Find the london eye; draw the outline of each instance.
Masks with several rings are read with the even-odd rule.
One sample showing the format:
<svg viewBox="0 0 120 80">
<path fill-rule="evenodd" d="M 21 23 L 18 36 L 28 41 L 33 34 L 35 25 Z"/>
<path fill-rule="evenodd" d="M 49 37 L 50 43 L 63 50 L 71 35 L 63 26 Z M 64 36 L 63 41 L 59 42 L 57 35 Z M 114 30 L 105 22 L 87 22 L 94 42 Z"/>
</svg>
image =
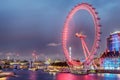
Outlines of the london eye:
<svg viewBox="0 0 120 80">
<path fill-rule="evenodd" d="M 75 6 L 74 7 L 69 13 L 65 21 L 62 34 L 62 45 L 65 56 L 67 61 L 69 65 L 78 66 L 82 64 L 80 63 L 83 63 L 87 65 L 89 65 L 93 59 L 95 54 L 97 53 L 97 49 L 99 48 L 100 36 L 101 34 L 100 29 L 101 27 L 100 22 L 100 18 L 98 16 L 98 12 L 96 12 L 95 8 L 91 5 L 87 3 L 83 3 L 79 4 Z M 94 33 L 93 37 L 94 35 L 93 43 L 90 50 L 89 48 L 88 50 L 88 45 L 87 47 L 85 39 L 87 38 L 87 35 L 85 35 L 82 33 L 77 32 L 73 35 L 76 36 L 79 40 L 79 41 L 81 44 L 83 53 L 84 53 L 85 58 L 84 62 L 79 62 L 72 59 L 70 55 L 68 46 L 66 45 L 68 45 L 69 35 L 69 33 L 72 31 L 69 31 L 70 26 L 69 25 L 71 20 L 75 14 L 79 11 L 82 11 L 80 10 L 84 10 L 88 12 L 91 16 L 93 21 L 94 27 Z"/>
</svg>

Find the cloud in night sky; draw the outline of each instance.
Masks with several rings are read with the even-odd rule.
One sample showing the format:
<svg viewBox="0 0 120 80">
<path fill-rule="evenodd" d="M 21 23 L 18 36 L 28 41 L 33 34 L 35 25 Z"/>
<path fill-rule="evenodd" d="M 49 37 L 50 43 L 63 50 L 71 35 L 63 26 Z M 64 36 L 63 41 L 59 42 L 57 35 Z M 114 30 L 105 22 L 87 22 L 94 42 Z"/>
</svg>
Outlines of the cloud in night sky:
<svg viewBox="0 0 120 80">
<path fill-rule="evenodd" d="M 61 43 L 61 38 L 63 26 L 67 15 L 72 8 L 79 3 L 86 2 L 90 3 L 91 4 L 95 7 L 97 12 L 98 12 L 101 19 L 100 22 L 102 26 L 101 32 L 102 31 L 100 47 L 99 51 L 101 52 L 105 50 L 106 46 L 106 38 L 109 36 L 110 32 L 113 32 L 117 30 L 120 30 L 120 15 L 119 17 L 120 11 L 120 5 L 119 7 L 120 0 L 108 1 L 109 0 L 0 0 L 0 52 L 4 54 L 5 53 L 10 53 L 8 52 L 15 53 L 20 53 L 20 55 L 30 55 L 34 49 L 35 50 L 39 53 L 38 54 L 44 53 L 44 55 L 50 55 L 52 58 L 52 55 L 56 54 L 56 53 L 62 56 L 64 56 L 63 52 L 62 47 L 59 43 Z M 81 14 L 80 18 L 81 19 L 76 22 L 77 27 L 79 27 L 79 25 L 82 25 L 89 35 L 90 41 L 92 41 L 91 34 L 93 33 L 88 30 L 92 30 L 93 29 L 88 26 L 92 26 L 91 21 L 84 16 L 85 15 L 84 13 L 82 18 L 81 16 L 83 15 Z M 85 21 L 89 23 L 88 24 L 84 24 Z M 79 53 L 78 55 L 77 53 L 76 56 L 80 57 Z M 49 47 L 51 46 L 59 46 L 57 47 Z M 52 42 L 59 42 L 57 43 L 50 43 Z M 76 42 L 77 45 L 80 44 Z"/>
<path fill-rule="evenodd" d="M 46 46 L 56 47 L 61 45 L 61 43 L 50 43 Z"/>
</svg>

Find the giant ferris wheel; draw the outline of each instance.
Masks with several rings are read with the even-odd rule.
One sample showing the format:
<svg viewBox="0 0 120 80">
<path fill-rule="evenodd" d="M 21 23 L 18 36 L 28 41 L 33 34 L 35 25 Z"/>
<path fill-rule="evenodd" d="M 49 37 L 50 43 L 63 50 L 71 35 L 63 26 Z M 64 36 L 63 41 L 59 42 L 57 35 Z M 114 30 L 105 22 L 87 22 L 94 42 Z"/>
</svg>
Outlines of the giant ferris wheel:
<svg viewBox="0 0 120 80">
<path fill-rule="evenodd" d="M 94 36 L 93 43 L 90 50 L 88 48 L 86 44 L 85 38 L 86 40 L 87 36 L 87 35 L 82 34 L 84 33 L 80 33 L 76 32 L 74 35 L 78 38 L 79 38 L 80 41 L 78 41 L 82 43 L 81 44 L 83 50 L 82 50 L 84 54 L 85 58 L 84 62 L 82 62 L 82 63 L 87 64 L 85 65 L 89 65 L 93 59 L 95 54 L 96 54 L 97 48 L 99 48 L 100 37 L 101 33 L 100 30 L 101 26 L 99 20 L 101 19 L 98 17 L 98 13 L 96 12 L 94 7 L 91 7 L 93 6 L 87 3 L 82 3 L 77 5 L 69 12 L 69 13 L 64 24 L 64 26 L 62 36 L 62 45 L 65 56 L 67 61 L 69 65 L 77 66 L 81 65 L 81 64 L 81 62 L 75 61 L 76 60 L 71 59 L 68 47 L 67 48 L 69 33 L 70 33 L 69 28 L 70 20 L 72 19 L 76 12 L 78 12 L 80 10 L 85 10 L 89 12 L 89 13 L 92 17 L 94 25 Z"/>
</svg>

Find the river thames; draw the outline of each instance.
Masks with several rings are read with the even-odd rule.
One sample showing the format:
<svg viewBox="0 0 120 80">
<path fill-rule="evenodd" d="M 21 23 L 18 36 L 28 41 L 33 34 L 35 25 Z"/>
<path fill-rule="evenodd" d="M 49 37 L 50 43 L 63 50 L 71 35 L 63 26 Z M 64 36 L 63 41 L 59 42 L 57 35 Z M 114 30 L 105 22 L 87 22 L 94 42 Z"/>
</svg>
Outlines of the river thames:
<svg viewBox="0 0 120 80">
<path fill-rule="evenodd" d="M 16 76 L 17 77 L 9 77 L 5 79 L 1 79 L 4 80 L 120 80 L 120 74 L 111 74 L 107 73 L 101 74 L 103 73 L 99 74 L 93 74 L 83 75 L 79 75 L 68 73 L 62 73 L 52 74 L 45 72 L 41 70 L 36 71 L 22 70 L 15 70 L 12 72 L 15 72 Z"/>
</svg>

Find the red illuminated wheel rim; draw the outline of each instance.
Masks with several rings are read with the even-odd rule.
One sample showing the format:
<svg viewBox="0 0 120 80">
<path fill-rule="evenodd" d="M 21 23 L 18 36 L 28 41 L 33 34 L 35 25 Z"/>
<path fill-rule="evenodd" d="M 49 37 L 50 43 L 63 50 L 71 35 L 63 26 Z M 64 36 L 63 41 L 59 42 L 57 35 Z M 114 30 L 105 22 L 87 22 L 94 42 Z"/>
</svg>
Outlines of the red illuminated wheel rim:
<svg viewBox="0 0 120 80">
<path fill-rule="evenodd" d="M 76 12 L 80 10 L 85 10 L 89 12 L 92 17 L 94 24 L 95 32 L 93 44 L 91 47 L 93 48 L 90 50 L 90 55 L 88 57 L 85 61 L 87 64 L 91 64 L 90 63 L 96 53 L 98 46 L 99 48 L 100 34 L 101 34 L 100 29 L 101 26 L 99 22 L 100 18 L 99 19 L 98 14 L 95 10 L 95 8 L 93 8 L 90 4 L 86 3 L 81 3 L 83 4 L 79 4 L 74 7 L 69 13 L 65 21 L 62 35 L 62 45 L 65 56 L 69 65 L 77 65 L 75 66 L 82 64 L 79 62 L 77 62 L 73 60 L 70 60 L 69 53 L 67 46 L 68 37 L 69 35 L 68 36 L 69 32 L 68 28 L 69 30 L 69 25 L 70 21 Z"/>
</svg>

